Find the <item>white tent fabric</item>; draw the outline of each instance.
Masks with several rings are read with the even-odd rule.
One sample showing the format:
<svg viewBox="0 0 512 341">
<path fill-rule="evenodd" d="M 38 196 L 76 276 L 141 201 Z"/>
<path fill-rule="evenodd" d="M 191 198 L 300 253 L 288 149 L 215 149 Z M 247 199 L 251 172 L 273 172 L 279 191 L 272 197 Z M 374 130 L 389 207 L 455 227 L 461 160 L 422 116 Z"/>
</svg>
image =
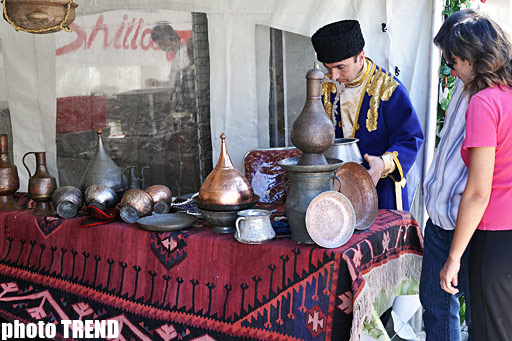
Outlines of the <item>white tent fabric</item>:
<svg viewBox="0 0 512 341">
<path fill-rule="evenodd" d="M 126 0 L 78 2 L 77 15 L 120 9 L 162 9 L 205 12 L 208 16 L 211 72 L 211 130 L 214 163 L 218 155 L 220 147 L 219 135 L 223 132 L 228 136 L 228 146 L 231 158 L 237 167 L 241 168 L 243 155 L 250 149 L 268 146 L 268 109 L 257 104 L 268 102 L 268 92 L 258 92 L 258 83 L 264 78 L 256 67 L 256 58 L 261 55 L 260 46 L 270 42 L 256 41 L 256 30 L 259 25 L 272 27 L 308 36 L 327 23 L 346 18 L 356 18 L 361 22 L 366 42 L 366 53 L 379 64 L 393 71 L 397 65 L 400 70 L 400 78 L 408 89 L 422 123 L 426 121 L 429 105 L 430 74 L 427 72 L 432 48 L 431 40 L 432 2 L 427 0 L 413 2 L 401 0 L 376 1 L 372 0 L 326 1 L 269 0 L 256 2 L 196 0 L 185 2 Z M 34 35 L 16 31 L 4 21 L 1 25 L 5 59 L 6 82 L 13 125 L 15 163 L 20 165 L 23 154 L 28 151 L 41 150 L 47 151 L 49 171 L 57 176 L 55 146 L 55 67 L 55 48 L 54 35 Z M 28 175 L 20 171 L 21 191 L 26 190 Z M 380 23 L 387 23 L 387 33 L 382 32 Z M 417 173 L 421 174 L 421 166 L 417 166 Z M 257 97 L 265 96 L 262 102 Z"/>
<path fill-rule="evenodd" d="M 243 155 L 250 149 L 268 147 L 268 107 L 269 85 L 268 70 L 259 70 L 257 60 L 268 60 L 270 42 L 269 34 L 257 34 L 257 30 L 264 30 L 271 27 L 310 37 L 320 26 L 342 19 L 354 18 L 360 20 L 366 42 L 365 52 L 376 62 L 390 71 L 400 68 L 399 78 L 407 88 L 425 131 L 426 141 L 423 154 L 419 156 L 414 171 L 418 179 L 431 161 L 434 141 L 437 99 L 437 77 L 439 51 L 432 45 L 432 37 L 441 23 L 442 0 L 335 0 L 264 0 L 254 1 L 218 0 L 214 1 L 200 0 L 179 1 L 161 0 L 78 0 L 77 16 L 121 9 L 138 10 L 164 10 L 205 12 L 208 18 L 210 53 L 211 130 L 214 164 L 219 154 L 220 146 L 219 136 L 223 131 L 228 137 L 229 153 L 236 166 L 241 169 Z M 8 101 L 12 121 L 14 162 L 19 168 L 24 154 L 29 151 L 46 151 L 48 167 L 51 174 L 57 177 L 55 134 L 56 126 L 56 81 L 55 34 L 35 35 L 16 31 L 4 21 L 0 20 L 5 76 L 5 86 L 0 97 Z M 27 191 L 28 173 L 19 170 L 21 191 Z M 487 0 L 491 2 L 508 4 L 508 0 Z M 382 23 L 386 24 L 387 32 L 382 32 Z M 509 10 L 501 14 L 511 18 Z"/>
</svg>

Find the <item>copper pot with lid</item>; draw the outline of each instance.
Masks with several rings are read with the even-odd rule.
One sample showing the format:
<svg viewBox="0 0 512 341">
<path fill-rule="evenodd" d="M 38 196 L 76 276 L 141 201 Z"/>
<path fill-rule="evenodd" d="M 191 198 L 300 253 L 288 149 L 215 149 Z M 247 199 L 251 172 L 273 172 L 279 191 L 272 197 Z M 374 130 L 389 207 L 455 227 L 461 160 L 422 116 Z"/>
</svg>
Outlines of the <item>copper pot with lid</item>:
<svg viewBox="0 0 512 341">
<path fill-rule="evenodd" d="M 200 189 L 198 199 L 199 207 L 202 204 L 209 206 L 218 206 L 239 205 L 254 202 L 255 196 L 252 187 L 249 182 L 234 166 L 229 156 L 226 145 L 226 136 L 223 132 L 220 136 L 221 142 L 221 149 L 219 158 L 216 166 L 208 176 Z"/>
</svg>

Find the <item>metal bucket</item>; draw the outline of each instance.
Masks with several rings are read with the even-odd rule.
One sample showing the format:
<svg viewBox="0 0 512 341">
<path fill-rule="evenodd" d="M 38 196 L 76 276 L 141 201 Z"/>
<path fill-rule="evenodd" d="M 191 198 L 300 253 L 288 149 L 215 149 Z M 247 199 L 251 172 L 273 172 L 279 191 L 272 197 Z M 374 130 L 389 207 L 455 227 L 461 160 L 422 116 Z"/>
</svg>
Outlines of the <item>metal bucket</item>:
<svg viewBox="0 0 512 341">
<path fill-rule="evenodd" d="M 310 173 L 296 172 L 289 172 L 290 186 L 285 206 L 286 215 L 291 228 L 291 239 L 297 243 L 314 244 L 314 242 L 307 231 L 305 219 L 307 209 L 311 201 L 320 193 L 333 190 L 333 179 L 335 175 L 333 171 L 327 172 Z"/>
<path fill-rule="evenodd" d="M 355 138 L 337 138 L 328 150 L 323 153 L 326 158 L 338 159 L 344 162 L 349 162 L 347 161 L 355 162 L 360 164 L 364 161 L 357 145 L 359 139 Z"/>
</svg>

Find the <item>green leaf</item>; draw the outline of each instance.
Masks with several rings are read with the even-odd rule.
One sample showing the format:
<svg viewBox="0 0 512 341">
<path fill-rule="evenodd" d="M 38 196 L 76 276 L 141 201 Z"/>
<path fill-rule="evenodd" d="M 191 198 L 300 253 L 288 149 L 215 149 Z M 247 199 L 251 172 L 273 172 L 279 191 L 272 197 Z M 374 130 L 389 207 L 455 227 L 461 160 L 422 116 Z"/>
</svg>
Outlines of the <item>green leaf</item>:
<svg viewBox="0 0 512 341">
<path fill-rule="evenodd" d="M 445 65 L 447 64 L 442 64 L 440 68 L 440 72 L 442 75 L 449 76 L 451 75 L 451 69 L 447 66 Z"/>
<path fill-rule="evenodd" d="M 447 110 L 449 103 L 449 99 L 447 98 L 443 98 L 440 104 L 442 109 L 443 110 Z"/>
</svg>

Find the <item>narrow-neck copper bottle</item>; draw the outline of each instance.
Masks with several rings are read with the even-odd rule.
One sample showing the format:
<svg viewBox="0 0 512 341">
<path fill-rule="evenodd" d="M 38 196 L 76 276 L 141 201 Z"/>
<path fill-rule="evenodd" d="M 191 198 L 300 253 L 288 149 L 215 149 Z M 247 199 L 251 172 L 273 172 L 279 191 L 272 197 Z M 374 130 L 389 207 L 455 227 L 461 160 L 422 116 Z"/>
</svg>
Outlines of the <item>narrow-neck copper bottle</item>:
<svg viewBox="0 0 512 341">
<path fill-rule="evenodd" d="M 14 200 L 12 196 L 19 188 L 19 179 L 17 169 L 17 167 L 9 162 L 8 153 L 8 139 L 7 135 L 0 135 L 0 211 L 12 211 L 17 209 Z"/>
<path fill-rule="evenodd" d="M 321 83 L 324 77 L 323 73 L 317 69 L 312 69 L 306 74 L 307 84 L 307 99 L 301 112 L 293 124 L 291 136 L 291 140 L 296 147 L 302 151 L 302 155 L 298 162 L 299 165 L 326 165 L 327 161 L 323 154 L 334 142 L 335 133 L 333 124 L 326 114 L 325 110 L 321 101 Z"/>
<path fill-rule="evenodd" d="M 97 151 L 93 158 L 88 165 L 86 170 L 83 175 L 81 181 L 80 188 L 83 192 L 91 185 L 99 184 L 107 186 L 113 189 L 114 191 L 119 192 L 123 190 L 123 183 L 121 170 L 114 161 L 110 158 L 103 145 L 102 138 L 102 129 L 97 129 L 98 142 Z"/>
</svg>

